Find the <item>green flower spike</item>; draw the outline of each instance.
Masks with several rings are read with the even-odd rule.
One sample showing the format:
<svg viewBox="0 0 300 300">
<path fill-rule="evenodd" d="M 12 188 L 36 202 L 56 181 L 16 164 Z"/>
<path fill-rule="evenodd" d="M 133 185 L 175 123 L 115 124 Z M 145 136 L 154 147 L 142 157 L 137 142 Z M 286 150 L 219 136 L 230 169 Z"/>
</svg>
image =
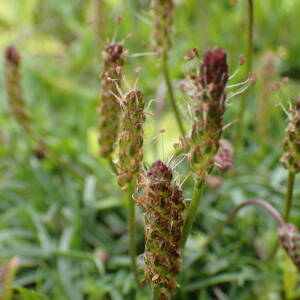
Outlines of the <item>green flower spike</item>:
<svg viewBox="0 0 300 300">
<path fill-rule="evenodd" d="M 157 289 L 159 293 L 159 299 L 170 299 L 170 292 L 177 288 L 176 277 L 179 270 L 181 261 L 180 254 L 181 256 L 180 242 L 182 235 L 182 231 L 184 220 L 183 212 L 185 208 L 185 202 L 182 192 L 179 187 L 172 183 L 172 170 L 160 161 L 156 161 L 149 169 L 147 173 L 145 186 L 142 197 L 137 200 L 144 211 L 145 223 L 145 233 L 146 239 L 144 257 L 146 267 L 145 268 L 146 281 L 151 285 L 153 289 Z"/>
<path fill-rule="evenodd" d="M 100 148 L 100 156 L 110 159 L 114 150 L 114 146 L 118 134 L 121 115 L 121 110 L 120 105 L 115 97 L 118 93 L 118 86 L 121 87 L 122 67 L 124 64 L 124 50 L 122 45 L 118 43 L 111 43 L 106 46 L 105 52 L 103 50 L 104 69 L 100 77 L 102 81 L 102 87 L 101 102 L 98 109 L 99 113 L 99 138 L 98 140 Z"/>
<path fill-rule="evenodd" d="M 118 182 L 125 190 L 130 182 L 136 181 L 139 173 L 143 156 L 143 139 L 144 131 L 143 126 L 145 121 L 144 106 L 145 104 L 143 94 L 139 91 L 133 90 L 126 94 L 120 106 L 123 108 L 124 112 L 123 118 L 121 124 L 119 136 L 117 143 L 118 162 L 117 160 L 116 165 L 118 176 Z"/>
</svg>

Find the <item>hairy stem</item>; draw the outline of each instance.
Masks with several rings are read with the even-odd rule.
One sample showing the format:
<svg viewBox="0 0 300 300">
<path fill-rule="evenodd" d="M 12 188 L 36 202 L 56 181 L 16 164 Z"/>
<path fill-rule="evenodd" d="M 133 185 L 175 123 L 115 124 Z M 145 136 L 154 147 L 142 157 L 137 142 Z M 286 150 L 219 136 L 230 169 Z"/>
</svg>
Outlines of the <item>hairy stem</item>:
<svg viewBox="0 0 300 300">
<path fill-rule="evenodd" d="M 130 239 L 129 252 L 131 260 L 131 266 L 137 283 L 139 283 L 138 276 L 137 266 L 136 261 L 136 251 L 135 230 L 135 203 L 133 197 L 134 190 L 135 186 L 135 182 L 131 182 L 128 189 L 128 201 L 129 217 L 128 221 L 129 235 Z"/>
<path fill-rule="evenodd" d="M 224 223 L 223 222 L 212 235 L 208 237 L 207 242 L 206 240 L 206 245 L 210 244 L 213 241 L 221 234 L 225 227 L 229 225 L 232 221 L 241 208 L 251 205 L 255 205 L 260 206 L 267 210 L 278 223 L 281 227 L 285 223 L 283 219 L 276 209 L 270 204 L 267 202 L 263 200 L 256 199 L 253 199 L 243 202 L 234 208 L 230 214 L 228 216 Z"/>
<path fill-rule="evenodd" d="M 181 118 L 175 98 L 171 82 L 170 77 L 169 69 L 168 64 L 168 55 L 166 54 L 165 53 L 162 57 L 162 64 L 163 72 L 165 79 L 169 96 L 169 97 L 174 114 L 179 128 L 182 136 L 185 136 L 185 132 L 183 124 Z"/>
<path fill-rule="evenodd" d="M 188 209 L 186 220 L 184 224 L 183 231 L 183 233 L 181 241 L 181 248 L 184 249 L 188 236 L 192 228 L 192 225 L 195 219 L 197 212 L 202 196 L 204 182 L 202 181 L 197 181 L 195 184 L 191 203 Z"/>
<path fill-rule="evenodd" d="M 290 211 L 292 203 L 293 194 L 295 178 L 295 173 L 291 171 L 289 171 L 288 178 L 288 183 L 287 188 L 285 202 L 284 215 L 284 219 L 287 223 L 288 222 Z"/>
<path fill-rule="evenodd" d="M 246 69 L 247 75 L 248 77 L 248 73 L 252 70 L 253 50 L 253 45 L 254 13 L 254 9 L 253 0 L 248 0 L 248 41 L 247 52 Z M 239 126 L 237 127 L 236 140 L 236 146 L 237 148 L 240 144 L 242 137 L 243 129 L 245 124 L 244 123 L 244 118 L 246 106 L 247 93 L 245 92 L 242 96 L 240 104 L 239 115 L 238 114 Z"/>
</svg>

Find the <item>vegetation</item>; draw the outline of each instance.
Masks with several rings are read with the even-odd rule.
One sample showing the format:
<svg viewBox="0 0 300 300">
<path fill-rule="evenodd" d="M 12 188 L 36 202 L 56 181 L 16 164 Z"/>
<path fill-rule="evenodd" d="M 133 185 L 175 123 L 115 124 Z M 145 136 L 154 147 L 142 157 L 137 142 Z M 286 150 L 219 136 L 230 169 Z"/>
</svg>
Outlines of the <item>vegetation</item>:
<svg viewBox="0 0 300 300">
<path fill-rule="evenodd" d="M 299 24 L 300 5 L 297 0 L 234 1 L 160 0 L 22 0 L 0 0 L 0 45 L 2 56 L 0 63 L 0 137 L 1 141 L 0 214 L 0 299 L 53 300 L 190 299 L 299 299 L 300 237 L 299 188 L 300 154 L 300 60 L 299 56 L 300 42 L 295 35 Z"/>
</svg>

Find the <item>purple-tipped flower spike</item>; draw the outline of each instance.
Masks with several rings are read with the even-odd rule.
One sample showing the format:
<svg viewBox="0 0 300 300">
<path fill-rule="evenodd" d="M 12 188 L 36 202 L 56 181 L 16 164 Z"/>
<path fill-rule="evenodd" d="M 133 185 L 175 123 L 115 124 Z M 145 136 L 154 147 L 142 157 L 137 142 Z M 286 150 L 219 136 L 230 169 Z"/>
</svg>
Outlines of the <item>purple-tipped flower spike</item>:
<svg viewBox="0 0 300 300">
<path fill-rule="evenodd" d="M 298 229 L 294 225 L 290 224 L 285 224 L 279 228 L 278 231 L 278 235 L 280 243 L 283 248 L 291 259 L 295 265 L 300 271 L 300 234 Z"/>
<path fill-rule="evenodd" d="M 5 54 L 5 70 L 6 84 L 7 94 L 10 106 L 11 111 L 14 118 L 19 124 L 22 127 L 27 131 L 31 131 L 31 123 L 29 113 L 27 109 L 26 104 L 24 100 L 21 86 L 20 63 L 21 58 L 18 52 L 14 46 L 6 47 Z"/>
<path fill-rule="evenodd" d="M 180 244 L 184 220 L 183 212 L 185 207 L 185 202 L 182 192 L 179 187 L 172 183 L 172 170 L 161 161 L 157 161 L 148 169 L 145 186 L 142 197 L 137 200 L 144 210 L 146 242 L 144 255 L 145 265 L 145 272 L 147 283 L 154 288 L 159 289 L 160 299 L 169 299 L 168 295 L 177 287 L 176 278 L 176 274 L 178 273 L 181 261 L 180 257 L 181 253 Z"/>
<path fill-rule="evenodd" d="M 118 154 L 118 160 L 116 164 L 118 175 L 118 182 L 123 188 L 127 188 L 128 184 L 133 181 L 136 181 L 139 173 L 143 156 L 143 139 L 144 131 L 143 126 L 145 121 L 144 106 L 145 104 L 143 94 L 139 91 L 133 90 L 125 95 L 122 103 L 122 107 L 124 110 L 124 115 L 121 124 L 118 141 L 117 140 Z"/>
<path fill-rule="evenodd" d="M 220 171 L 225 172 L 229 170 L 232 166 L 233 162 L 233 155 L 234 151 L 233 147 L 229 141 L 225 139 L 220 139 L 218 152 L 217 153 L 214 158 L 214 161 L 216 166 Z"/>
<path fill-rule="evenodd" d="M 116 139 L 118 135 L 121 113 L 121 109 L 115 95 L 118 95 L 118 86 L 121 87 L 122 67 L 124 64 L 124 57 L 125 57 L 123 45 L 118 43 L 109 43 L 106 47 L 102 54 L 104 62 L 104 69 L 100 77 L 102 84 L 101 102 L 99 108 L 99 137 L 100 155 L 106 158 L 110 158 L 113 152 Z"/>
<path fill-rule="evenodd" d="M 227 55 L 221 48 L 217 47 L 206 52 L 198 75 L 191 75 L 191 84 L 184 89 L 192 100 L 192 106 L 193 122 L 190 134 L 186 141 L 185 148 L 189 149 L 188 155 L 191 168 L 199 182 L 206 179 L 208 172 L 214 163 L 214 157 L 218 150 L 223 126 L 223 115 L 225 111 L 225 102 L 226 98 L 225 89 L 228 79 L 228 74 Z"/>
<path fill-rule="evenodd" d="M 300 172 L 300 95 L 297 100 L 295 108 L 289 112 L 289 124 L 286 130 L 286 137 L 284 141 L 284 150 L 285 152 L 282 157 L 281 161 L 284 167 L 294 173 Z"/>
<path fill-rule="evenodd" d="M 154 32 L 153 36 L 154 46 L 154 50 L 159 54 L 167 54 L 170 49 L 172 45 L 173 27 L 173 22 L 175 5 L 173 0 L 152 0 L 152 12 L 154 20 Z"/>
<path fill-rule="evenodd" d="M 205 88 L 208 88 L 208 93 L 209 91 L 208 98 L 212 97 L 216 101 L 220 103 L 225 96 L 224 92 L 228 78 L 228 74 L 227 55 L 221 48 L 217 47 L 207 51 L 204 57 L 203 62 L 200 68 L 200 76 L 196 77 L 194 81 L 196 85 L 200 85 Z"/>
</svg>

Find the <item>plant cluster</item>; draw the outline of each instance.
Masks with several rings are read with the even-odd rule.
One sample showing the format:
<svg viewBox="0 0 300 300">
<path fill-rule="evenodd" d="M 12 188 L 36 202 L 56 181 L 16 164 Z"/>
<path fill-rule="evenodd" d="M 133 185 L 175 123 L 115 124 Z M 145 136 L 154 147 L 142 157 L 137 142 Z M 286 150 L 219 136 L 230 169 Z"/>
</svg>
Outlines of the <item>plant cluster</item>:
<svg viewBox="0 0 300 300">
<path fill-rule="evenodd" d="M 233 176 L 234 153 L 244 149 L 244 117 L 246 101 L 246 90 L 255 82 L 255 75 L 252 71 L 253 39 L 253 2 L 248 0 L 248 51 L 246 59 L 247 76 L 244 82 L 230 85 L 231 75 L 230 65 L 227 52 L 218 46 L 206 51 L 200 64 L 197 63 L 196 71 L 189 71 L 181 87 L 188 101 L 187 112 L 180 111 L 169 67 L 173 41 L 175 4 L 173 0 L 152 0 L 149 11 L 153 19 L 153 31 L 152 42 L 155 58 L 159 62 L 174 119 L 180 132 L 168 161 L 155 153 L 154 161 L 148 166 L 145 155 L 147 102 L 144 96 L 145 92 L 134 87 L 124 92 L 127 82 L 125 68 L 130 67 L 128 61 L 130 56 L 125 49 L 125 42 L 107 42 L 102 52 L 102 70 L 100 76 L 101 86 L 100 103 L 96 113 L 98 120 L 98 140 L 99 156 L 107 162 L 122 192 L 127 194 L 127 213 L 128 251 L 130 258 L 130 266 L 136 282 L 135 288 L 142 291 L 144 283 L 151 287 L 153 300 L 170 300 L 180 288 L 180 282 L 177 278 L 185 261 L 184 252 L 198 214 L 203 192 L 210 184 L 211 175 L 215 169 L 223 174 L 227 171 L 228 177 Z M 277 235 L 281 248 L 300 271 L 300 234 L 296 225 L 291 223 L 289 219 L 293 201 L 296 176 L 300 171 L 300 97 L 287 109 L 288 122 L 283 143 L 282 165 L 288 172 L 287 188 L 282 216 L 268 201 L 253 199 L 241 202 L 226 216 L 224 221 L 209 232 L 200 247 L 211 247 L 213 241 L 221 236 L 225 228 L 229 226 L 241 208 L 252 205 L 262 207 L 278 224 Z M 20 56 L 15 47 L 11 46 L 5 50 L 5 83 L 11 116 L 33 141 L 38 147 L 33 149 L 34 156 L 45 159 L 45 167 L 52 160 L 69 167 L 73 173 L 82 177 L 80 170 L 72 168 L 55 149 L 46 148 L 51 153 L 47 157 L 44 152 L 46 143 L 36 133 L 21 87 Z M 244 92 L 241 100 L 239 116 L 240 125 L 237 129 L 236 141 L 224 137 L 225 128 L 229 128 L 225 121 L 227 109 L 236 104 L 229 99 Z M 13 258 L 0 269 L 5 285 L 4 300 L 12 299 L 12 283 L 19 260 Z M 71 252 L 70 257 L 91 260 L 101 272 L 102 265 L 106 260 L 106 256 L 97 251 L 97 260 L 78 252 Z M 144 229 L 144 242 L 136 242 L 138 220 L 135 215 L 138 207 L 143 214 L 142 222 Z M 267 114 L 266 103 L 259 103 L 264 108 L 260 115 L 259 134 L 263 135 L 268 130 L 264 126 L 264 118 Z M 186 53 L 185 60 L 194 63 L 200 56 L 200 51 L 196 47 Z M 186 180 L 192 179 L 193 187 L 191 200 L 189 201 L 183 180 L 184 175 Z M 47 237 L 33 212 L 33 222 L 38 223 L 41 242 Z M 43 254 L 47 260 L 51 255 L 64 256 L 65 252 L 52 250 Z M 69 241 L 68 233 L 63 233 L 62 250 Z M 273 259 L 277 251 L 278 244 L 268 258 Z M 65 214 L 71 219 L 73 215 L 66 210 Z M 89 216 L 91 212 L 90 208 L 83 212 Z M 189 116 L 187 121 L 183 121 L 182 115 Z M 80 215 L 80 203 L 75 212 Z M 241 87 L 238 91 L 228 92 L 237 87 Z M 272 65 L 266 64 L 266 69 L 272 69 Z M 86 182 L 87 191 L 92 182 Z M 121 17 L 117 17 L 117 23 L 121 23 Z M 269 95 L 264 90 L 261 95 Z M 241 65 L 244 59 L 240 58 Z M 268 74 L 264 77 L 269 80 Z M 142 263 L 137 256 L 143 259 Z M 143 249 L 137 245 L 143 245 Z M 141 275 L 143 269 L 143 280 Z"/>
</svg>

